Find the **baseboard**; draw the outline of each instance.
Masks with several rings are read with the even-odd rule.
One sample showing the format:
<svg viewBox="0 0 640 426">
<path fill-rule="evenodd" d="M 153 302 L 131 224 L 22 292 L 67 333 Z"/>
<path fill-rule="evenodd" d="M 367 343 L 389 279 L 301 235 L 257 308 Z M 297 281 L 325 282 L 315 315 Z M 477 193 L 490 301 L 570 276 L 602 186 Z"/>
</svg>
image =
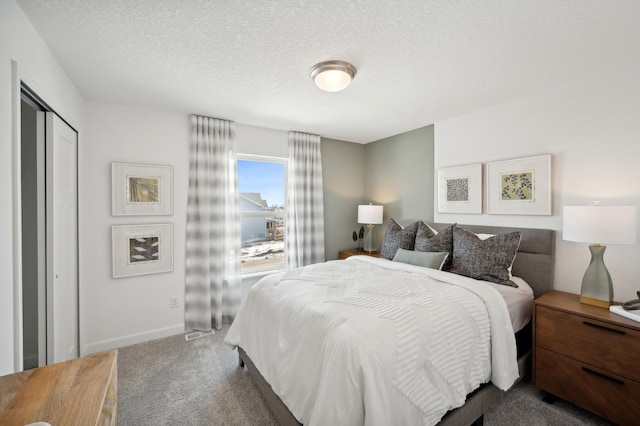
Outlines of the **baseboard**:
<svg viewBox="0 0 640 426">
<path fill-rule="evenodd" d="M 85 356 L 90 354 L 114 349 L 145 342 L 156 339 L 172 336 L 177 334 L 181 334 L 185 332 L 185 328 L 184 324 L 178 324 L 173 326 L 147 331 L 142 333 L 138 333 L 111 339 L 95 342 L 84 345 L 81 356 Z"/>
</svg>

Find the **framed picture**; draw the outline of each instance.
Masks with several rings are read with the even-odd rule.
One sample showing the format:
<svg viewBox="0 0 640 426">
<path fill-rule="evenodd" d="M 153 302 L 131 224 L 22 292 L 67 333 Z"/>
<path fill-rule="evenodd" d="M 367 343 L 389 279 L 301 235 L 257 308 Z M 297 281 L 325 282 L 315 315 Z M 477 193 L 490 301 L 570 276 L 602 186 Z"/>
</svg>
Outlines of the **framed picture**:
<svg viewBox="0 0 640 426">
<path fill-rule="evenodd" d="M 551 215 L 551 155 L 546 155 L 533 157 L 487 163 L 486 168 L 487 200 L 487 214 Z"/>
<path fill-rule="evenodd" d="M 149 224 L 147 225 L 121 225 L 112 226 L 112 244 L 113 278 L 173 271 L 173 224 Z"/>
<path fill-rule="evenodd" d="M 459 213 L 482 214 L 482 164 L 470 165 L 438 169 L 438 213 Z"/>
<path fill-rule="evenodd" d="M 116 216 L 125 215 L 173 215 L 173 168 L 169 166 L 163 166 L 117 163 L 112 163 L 112 215 Z"/>
</svg>

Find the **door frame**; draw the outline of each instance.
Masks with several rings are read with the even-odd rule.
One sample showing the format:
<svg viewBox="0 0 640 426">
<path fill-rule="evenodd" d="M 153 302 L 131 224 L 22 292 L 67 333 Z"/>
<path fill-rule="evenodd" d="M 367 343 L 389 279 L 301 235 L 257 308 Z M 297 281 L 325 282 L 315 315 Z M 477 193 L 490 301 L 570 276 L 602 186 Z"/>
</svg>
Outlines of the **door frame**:
<svg viewBox="0 0 640 426">
<path fill-rule="evenodd" d="M 55 113 L 78 134 L 78 152 L 79 148 L 80 135 L 76 128 L 63 118 L 66 112 L 64 108 L 58 108 L 50 102 L 55 98 L 15 60 L 11 59 L 12 85 L 12 173 L 12 218 L 13 260 L 12 264 L 13 284 L 13 324 L 14 372 L 23 371 L 23 301 L 22 286 L 23 282 L 22 275 L 22 219 L 21 174 L 22 170 L 21 163 L 21 106 L 22 86 L 26 87 L 30 93 L 36 97 L 38 101 L 50 111 Z M 78 304 L 77 308 L 78 324 L 78 347 L 81 354 L 79 307 L 80 295 L 80 288 L 78 288 Z M 78 204 L 78 225 L 79 223 L 79 202 Z"/>
</svg>

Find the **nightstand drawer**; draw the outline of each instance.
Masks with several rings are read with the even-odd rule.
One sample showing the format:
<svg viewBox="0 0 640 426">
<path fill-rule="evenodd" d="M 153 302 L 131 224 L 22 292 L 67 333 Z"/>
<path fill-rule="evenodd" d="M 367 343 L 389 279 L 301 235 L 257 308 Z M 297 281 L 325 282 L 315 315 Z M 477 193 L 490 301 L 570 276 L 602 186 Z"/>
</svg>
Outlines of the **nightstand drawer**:
<svg viewBox="0 0 640 426">
<path fill-rule="evenodd" d="M 571 358 L 631 379 L 640 382 L 640 331 L 620 326 L 595 319 L 572 314 L 542 306 L 536 306 L 536 317 L 535 340 L 537 348 L 544 348 Z"/>
<path fill-rule="evenodd" d="M 536 362 L 535 385 L 540 388 L 619 424 L 627 425 L 636 424 L 640 418 L 640 383 L 624 378 L 544 349 L 538 348 L 536 352 Z"/>
</svg>

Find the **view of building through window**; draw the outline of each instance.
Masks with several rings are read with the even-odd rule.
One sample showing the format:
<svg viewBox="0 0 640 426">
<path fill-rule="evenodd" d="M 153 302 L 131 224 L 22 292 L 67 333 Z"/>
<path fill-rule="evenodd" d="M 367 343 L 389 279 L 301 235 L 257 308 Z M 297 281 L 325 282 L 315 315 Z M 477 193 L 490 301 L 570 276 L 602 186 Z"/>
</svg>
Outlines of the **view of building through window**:
<svg viewBox="0 0 640 426">
<path fill-rule="evenodd" d="M 247 272 L 268 269 L 280 268 L 285 265 L 284 244 L 286 168 L 285 160 L 280 161 L 274 160 L 244 159 L 239 155 L 238 166 L 238 181 L 240 196 L 239 206 L 241 221 L 242 271 Z"/>
</svg>

